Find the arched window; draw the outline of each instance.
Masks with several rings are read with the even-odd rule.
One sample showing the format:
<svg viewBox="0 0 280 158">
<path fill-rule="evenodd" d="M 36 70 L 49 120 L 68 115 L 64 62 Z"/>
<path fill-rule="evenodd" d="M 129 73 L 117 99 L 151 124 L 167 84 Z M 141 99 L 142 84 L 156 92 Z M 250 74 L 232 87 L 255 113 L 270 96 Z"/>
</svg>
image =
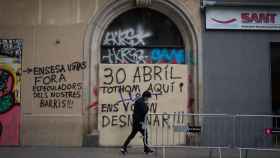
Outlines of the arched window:
<svg viewBox="0 0 280 158">
<path fill-rule="evenodd" d="M 186 64 L 187 59 L 187 55 L 182 37 L 178 29 L 172 21 L 166 16 L 154 10 L 140 8 L 136 9 L 130 10 L 122 14 L 114 20 L 112 22 L 105 31 L 102 40 L 100 62 L 110 64 L 161 64 L 165 63 L 172 64 Z"/>
</svg>

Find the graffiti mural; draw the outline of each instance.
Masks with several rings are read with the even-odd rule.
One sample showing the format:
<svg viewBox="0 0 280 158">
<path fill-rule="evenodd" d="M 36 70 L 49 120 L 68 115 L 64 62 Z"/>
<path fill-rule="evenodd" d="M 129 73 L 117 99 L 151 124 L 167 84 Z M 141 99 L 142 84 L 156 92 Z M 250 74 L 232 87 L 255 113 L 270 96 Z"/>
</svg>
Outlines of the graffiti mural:
<svg viewBox="0 0 280 158">
<path fill-rule="evenodd" d="M 148 57 L 145 53 L 143 49 L 132 48 L 135 46 L 145 46 L 146 44 L 144 40 L 152 35 L 148 32 L 145 32 L 141 29 L 135 30 L 131 28 L 129 29 L 123 31 L 109 32 L 108 31 L 105 35 L 105 39 L 103 41 L 103 45 L 106 46 L 114 46 L 110 48 L 107 48 L 107 53 L 102 56 L 102 61 L 113 64 L 116 63 L 124 63 L 122 64 L 130 63 L 141 64 L 145 63 L 145 62 Z M 116 46 L 120 48 L 113 47 Z"/>
<path fill-rule="evenodd" d="M 21 71 L 21 67 L 22 45 L 22 40 L 16 39 L 0 39 L 0 145 L 19 145 L 20 125 L 20 97 L 21 97 L 20 93 Z"/>
<path fill-rule="evenodd" d="M 12 68 L 10 63 L 4 64 L 0 62 L 0 121 L 2 128 L 1 130 L 0 145 L 18 145 L 19 143 L 19 139 L 20 117 L 20 91 L 19 93 L 20 88 L 19 86 L 20 80 L 17 78 L 21 77 L 16 72 L 20 70 L 18 64 L 14 64 Z"/>
<path fill-rule="evenodd" d="M 4 56 L 17 58 L 20 59 L 22 54 L 22 40 L 18 39 L 0 39 L 0 55 Z"/>
<path fill-rule="evenodd" d="M 182 38 L 176 26 L 166 17 L 159 13 L 154 11 L 146 12 L 141 9 L 136 9 L 122 15 L 118 18 L 109 26 L 104 34 L 102 41 L 101 54 L 101 63 L 106 64 L 186 64 L 188 60 L 187 58 L 188 56 L 184 46 Z M 143 23 L 140 23 L 138 18 L 134 17 L 145 17 L 145 20 L 141 19 Z M 162 25 L 163 22 L 167 25 Z M 149 21 L 152 23 L 147 23 Z"/>
<path fill-rule="evenodd" d="M 151 59 L 153 62 L 151 63 L 163 63 L 161 62 L 167 63 L 180 64 L 184 64 L 186 59 L 185 53 L 184 49 L 173 49 L 169 50 L 166 48 L 160 49 L 162 48 L 154 48 L 151 52 Z"/>
<path fill-rule="evenodd" d="M 140 48 L 146 46 L 145 39 L 150 37 L 152 33 L 144 33 L 144 31 L 140 29 L 141 30 L 136 31 L 132 29 L 127 30 L 129 31 L 124 31 L 125 33 L 121 31 L 115 32 L 110 32 L 106 33 L 105 38 L 103 42 L 104 47 L 107 51 L 104 52 L 101 59 L 102 63 L 119 64 L 127 64 L 131 63 L 136 64 L 146 64 L 151 63 L 149 64 L 160 63 L 179 64 L 183 64 L 189 59 L 186 59 L 185 52 L 183 48 L 145 48 Z"/>
<path fill-rule="evenodd" d="M 98 104 L 98 100 L 97 99 L 98 95 L 98 91 L 96 87 L 94 87 L 93 90 L 92 95 L 94 99 L 92 102 L 88 107 L 88 109 L 92 109 L 97 110 Z"/>
<path fill-rule="evenodd" d="M 0 123 L 0 137 L 1 139 L 3 128 L 3 126 L 1 122 Z"/>
<path fill-rule="evenodd" d="M 121 30 L 114 32 L 107 32 L 105 35 L 104 43 L 102 44 L 107 45 L 124 46 L 136 46 L 140 45 L 145 46 L 146 44 L 144 41 L 144 39 L 150 37 L 151 35 L 152 34 L 148 32 L 144 32 L 140 27 L 136 32 L 134 29 L 131 28 L 126 30 L 121 31 Z"/>
<path fill-rule="evenodd" d="M 101 64 L 100 67 L 99 95 L 98 108 L 99 113 L 98 118 L 98 128 L 100 132 L 100 143 L 103 145 L 120 145 L 127 135 L 132 125 L 132 119 L 133 103 L 145 90 L 149 90 L 152 94 L 152 100 L 148 103 L 150 113 L 158 113 L 167 112 L 171 113 L 186 112 L 186 108 L 188 95 L 188 78 L 186 74 L 188 66 L 186 65 L 162 64 L 138 64 L 140 65 L 132 64 L 120 64 L 116 65 L 108 64 Z M 149 123 L 153 126 L 167 126 L 169 121 L 173 121 L 174 118 L 168 116 L 164 116 L 153 119 L 149 119 Z M 111 134 L 113 130 L 115 134 Z M 142 141 L 139 139 L 138 143 Z"/>
</svg>

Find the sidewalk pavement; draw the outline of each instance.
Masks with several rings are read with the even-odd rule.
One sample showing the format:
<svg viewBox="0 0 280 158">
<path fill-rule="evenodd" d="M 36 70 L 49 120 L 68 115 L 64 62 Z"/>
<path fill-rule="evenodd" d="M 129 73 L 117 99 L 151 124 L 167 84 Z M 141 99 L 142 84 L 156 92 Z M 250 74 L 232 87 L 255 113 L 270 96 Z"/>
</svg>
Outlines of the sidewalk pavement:
<svg viewBox="0 0 280 158">
<path fill-rule="evenodd" d="M 128 154 L 124 155 L 121 154 L 119 148 L 112 148 L 80 147 L 0 147 L 0 158 L 144 158 L 142 157 L 149 158 L 163 158 L 163 154 L 162 149 L 154 149 L 155 151 L 153 154 L 145 155 L 142 148 L 128 148 Z M 165 158 L 219 158 L 219 152 L 215 149 L 209 150 L 211 149 L 201 149 L 179 148 L 167 148 L 166 151 Z M 280 158 L 280 151 L 276 152 L 277 151 L 248 151 L 247 158 Z M 239 151 L 231 149 L 222 150 L 222 158 L 239 158 Z M 243 152 L 243 158 L 246 158 L 246 152 Z"/>
</svg>

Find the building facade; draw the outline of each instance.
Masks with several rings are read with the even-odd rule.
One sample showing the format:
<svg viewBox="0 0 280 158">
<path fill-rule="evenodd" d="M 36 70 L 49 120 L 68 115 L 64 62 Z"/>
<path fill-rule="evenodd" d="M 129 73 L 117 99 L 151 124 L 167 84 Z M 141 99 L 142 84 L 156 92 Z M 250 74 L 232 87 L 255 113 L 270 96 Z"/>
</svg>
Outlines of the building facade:
<svg viewBox="0 0 280 158">
<path fill-rule="evenodd" d="M 266 114 L 277 113 L 277 101 L 273 105 L 271 96 L 277 99 L 277 90 L 271 94 L 271 55 L 276 57 L 279 50 L 280 13 L 278 1 L 255 1 L 255 2 L 216 0 L 207 1 L 189 0 L 64 0 L 57 1 L 51 0 L 46 1 L 42 0 L 14 1 L 2 0 L 1 5 L 0 20 L 0 45 L 1 50 L 0 67 L 1 78 L 0 131 L 0 145 L 43 145 L 66 146 L 98 145 L 105 146 L 119 146 L 127 135 L 131 126 L 133 103 L 138 96 L 145 90 L 149 90 L 153 93 L 152 101 L 149 105 L 151 113 L 175 113 L 188 112 L 195 113 Z M 237 21 L 241 13 L 246 21 L 258 26 L 242 28 Z M 167 118 L 162 117 L 151 121 L 153 125 L 163 126 Z M 137 138 L 132 144 L 138 144 L 141 140 Z M 272 70 L 277 73 L 277 62 Z M 277 77 L 274 78 L 273 84 L 277 85 Z"/>
</svg>

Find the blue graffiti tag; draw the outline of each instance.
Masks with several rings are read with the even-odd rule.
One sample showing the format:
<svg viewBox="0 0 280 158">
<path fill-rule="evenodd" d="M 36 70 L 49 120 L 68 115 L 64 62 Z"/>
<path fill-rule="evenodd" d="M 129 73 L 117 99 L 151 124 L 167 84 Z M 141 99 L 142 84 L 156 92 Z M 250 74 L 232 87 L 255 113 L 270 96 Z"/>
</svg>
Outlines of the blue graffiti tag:
<svg viewBox="0 0 280 158">
<path fill-rule="evenodd" d="M 151 51 L 151 59 L 153 63 L 167 62 L 168 63 L 185 64 L 185 61 L 189 61 L 185 58 L 185 53 L 184 49 L 173 49 L 169 50 L 166 48 L 156 48 Z"/>
</svg>

